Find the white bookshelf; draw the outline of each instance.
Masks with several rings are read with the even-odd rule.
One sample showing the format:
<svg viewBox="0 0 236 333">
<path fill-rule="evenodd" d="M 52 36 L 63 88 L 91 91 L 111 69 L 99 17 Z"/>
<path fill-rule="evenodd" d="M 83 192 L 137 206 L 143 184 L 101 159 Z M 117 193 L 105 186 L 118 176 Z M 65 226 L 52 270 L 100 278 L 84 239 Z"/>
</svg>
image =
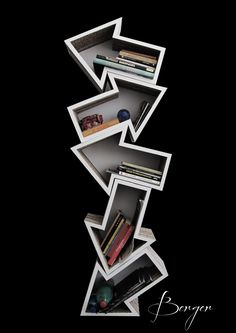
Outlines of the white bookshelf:
<svg viewBox="0 0 236 333">
<path fill-rule="evenodd" d="M 71 148 L 73 152 L 95 180 L 109 196 L 107 206 L 103 216 L 88 213 L 84 221 L 99 259 L 95 265 L 82 308 L 81 315 L 86 316 L 139 316 L 138 297 L 163 279 L 168 275 L 164 263 L 150 245 L 156 240 L 152 230 L 143 224 L 144 217 L 151 191 L 153 189 L 162 191 L 164 186 L 172 154 L 128 143 L 125 136 L 130 136 L 132 143 L 136 141 L 154 112 L 157 112 L 157 107 L 167 88 L 156 85 L 165 51 L 163 47 L 121 36 L 122 18 L 120 18 L 65 40 L 69 53 L 99 91 L 98 95 L 75 104 L 68 107 L 70 116 L 81 143 Z M 120 306 L 110 313 L 93 313 L 88 311 L 88 306 L 91 295 L 95 293 L 101 281 L 108 281 L 112 280 L 115 286 L 137 269 L 151 267 L 156 271 L 155 279 L 136 293 L 124 301 Z M 118 210 L 121 210 L 126 218 L 132 220 L 137 206 L 137 202 L 140 198 L 144 201 L 135 224 L 135 229 L 132 237 L 133 249 L 122 261 L 118 260 L 110 267 L 101 249 L 101 243 L 113 222 Z M 94 68 L 93 61 L 97 54 L 116 57 L 121 49 L 157 56 L 157 66 L 152 79 L 131 73 L 106 67 L 102 67 L 101 74 Z M 124 161 L 162 172 L 160 183 L 155 185 L 146 179 L 136 179 L 116 173 L 107 173 L 107 169 L 116 170 L 123 160 Z M 97 114 L 102 115 L 104 124 L 117 118 L 117 112 L 122 109 L 127 109 L 131 118 L 121 123 L 117 122 L 111 126 L 86 136 L 80 126 L 79 121 L 85 117 Z M 139 128 L 135 130 L 135 122 L 140 112 L 140 104 L 145 100 L 151 105 Z M 79 176 L 75 174 L 75 182 Z"/>
</svg>

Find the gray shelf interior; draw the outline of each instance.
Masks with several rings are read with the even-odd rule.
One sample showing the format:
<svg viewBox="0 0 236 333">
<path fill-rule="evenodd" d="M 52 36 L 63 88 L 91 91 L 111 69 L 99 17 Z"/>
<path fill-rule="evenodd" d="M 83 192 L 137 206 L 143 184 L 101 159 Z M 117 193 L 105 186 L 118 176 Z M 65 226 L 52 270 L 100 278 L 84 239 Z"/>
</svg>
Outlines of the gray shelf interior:
<svg viewBox="0 0 236 333">
<path fill-rule="evenodd" d="M 161 277 L 161 273 L 146 254 L 139 258 L 127 267 L 113 277 L 112 279 L 108 280 L 109 281 L 115 286 L 129 275 L 139 268 L 155 267 L 156 269 L 157 274 L 156 279 Z M 98 272 L 94 285 L 92 292 L 92 294 L 95 294 L 97 289 L 102 285 L 105 281 L 101 274 Z M 119 308 L 118 308 L 113 312 L 127 312 L 131 311 L 126 307 L 125 303 L 121 304 Z"/>
<path fill-rule="evenodd" d="M 119 90 L 119 94 L 115 96 L 111 99 L 111 97 L 102 100 L 98 102 L 96 100 L 91 106 L 77 109 L 73 110 L 76 113 L 78 120 L 90 115 L 97 114 L 102 114 L 104 122 L 108 121 L 112 119 L 117 118 L 117 114 L 119 110 L 123 109 L 127 109 L 130 113 L 130 117 L 133 123 L 138 116 L 140 112 L 140 108 L 141 102 L 145 100 L 152 105 L 156 99 L 158 95 L 158 91 L 147 87 L 144 87 L 133 84 L 128 84 L 124 81 L 120 80 L 117 80 L 117 85 Z M 106 85 L 109 86 L 109 83 Z"/>
<path fill-rule="evenodd" d="M 145 152 L 124 147 L 119 146 L 118 143 L 119 143 L 121 134 L 119 133 L 89 145 L 81 149 L 82 152 L 86 158 L 90 160 L 94 167 L 98 172 L 106 183 L 108 184 L 110 177 L 110 173 L 105 172 L 107 168 L 116 169 L 119 164 L 123 161 L 134 163 L 140 165 L 161 171 L 163 171 L 165 166 L 166 160 L 168 158 L 158 155 L 150 154 Z"/>
</svg>

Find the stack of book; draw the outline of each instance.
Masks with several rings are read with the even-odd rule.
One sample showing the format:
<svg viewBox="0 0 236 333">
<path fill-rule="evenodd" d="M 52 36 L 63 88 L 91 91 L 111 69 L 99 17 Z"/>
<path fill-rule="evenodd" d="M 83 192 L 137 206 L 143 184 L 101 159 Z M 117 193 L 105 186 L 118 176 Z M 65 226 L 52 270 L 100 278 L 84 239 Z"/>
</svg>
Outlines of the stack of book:
<svg viewBox="0 0 236 333">
<path fill-rule="evenodd" d="M 132 225 L 130 220 L 125 218 L 121 211 L 119 210 L 116 215 L 116 216 L 107 233 L 101 244 L 101 249 L 107 260 L 108 265 L 111 266 L 114 264 L 118 257 L 121 251 L 131 236 L 134 230 L 134 225 Z"/>
<path fill-rule="evenodd" d="M 162 171 L 157 170 L 142 166 L 133 163 L 122 161 L 120 165 L 117 168 L 117 170 L 107 169 L 106 172 L 113 173 L 117 173 L 120 175 L 139 180 L 143 181 L 157 185 L 161 185 L 160 184 L 162 176 Z"/>
<path fill-rule="evenodd" d="M 94 66 L 96 69 L 98 64 L 99 65 L 108 67 L 128 72 L 143 76 L 151 79 L 154 77 L 155 69 L 157 62 L 157 58 L 152 56 L 135 52 L 124 50 L 120 50 L 118 57 L 112 57 L 104 55 L 97 54 L 96 58 L 93 61 Z"/>
</svg>

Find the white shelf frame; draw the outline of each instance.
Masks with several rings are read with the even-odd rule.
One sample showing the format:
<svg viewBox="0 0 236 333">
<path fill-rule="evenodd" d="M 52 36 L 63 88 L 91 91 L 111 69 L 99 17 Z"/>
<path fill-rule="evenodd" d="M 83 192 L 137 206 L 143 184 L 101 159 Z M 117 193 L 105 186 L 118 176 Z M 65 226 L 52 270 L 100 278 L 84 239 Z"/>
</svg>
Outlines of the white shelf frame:
<svg viewBox="0 0 236 333">
<path fill-rule="evenodd" d="M 147 83 L 156 84 L 159 74 L 166 49 L 163 47 L 144 42 L 137 40 L 125 37 L 120 35 L 121 31 L 122 23 L 122 17 L 117 19 L 109 22 L 72 37 L 65 40 L 66 45 L 70 54 L 83 71 L 88 77 L 96 87 L 98 90 L 102 91 L 108 73 L 113 73 L 120 74 L 127 77 L 142 81 Z M 88 36 L 93 36 L 97 33 L 102 33 L 102 31 L 106 32 L 108 28 L 114 26 L 114 31 L 111 37 L 114 41 L 122 43 L 122 42 L 135 48 L 141 47 L 153 52 L 159 53 L 158 61 L 153 79 L 146 78 L 139 75 L 134 74 L 117 70 L 110 68 L 104 67 L 101 78 L 98 77 L 88 64 L 85 59 L 81 56 L 81 52 L 74 46 L 75 42 L 84 39 Z M 89 39 L 90 44 L 92 39 Z M 83 45 L 83 50 L 85 47 Z"/>
<path fill-rule="evenodd" d="M 135 184 L 144 185 L 153 189 L 162 191 L 163 189 L 170 162 L 171 158 L 171 154 L 160 151 L 131 144 L 124 142 L 128 128 L 127 124 L 132 121 L 128 119 L 128 121 L 121 123 L 115 128 L 111 127 L 101 132 L 100 135 L 93 138 L 89 141 L 81 143 L 71 148 L 71 149 L 85 167 L 95 179 L 107 194 L 110 195 L 112 188 L 113 183 L 116 178 L 118 179 L 125 180 L 135 183 Z M 83 151 L 84 148 L 109 137 L 115 135 L 121 132 L 121 138 L 120 136 L 119 146 L 131 149 L 130 150 L 130 154 L 132 154 L 132 150 L 137 151 L 144 152 L 150 154 L 154 156 L 158 155 L 158 156 L 166 158 L 165 166 L 163 172 L 160 185 L 149 183 L 145 181 L 134 179 L 129 178 L 116 174 L 111 174 L 110 179 L 108 185 L 104 180 L 99 172 L 95 167 L 84 154 Z"/>
</svg>

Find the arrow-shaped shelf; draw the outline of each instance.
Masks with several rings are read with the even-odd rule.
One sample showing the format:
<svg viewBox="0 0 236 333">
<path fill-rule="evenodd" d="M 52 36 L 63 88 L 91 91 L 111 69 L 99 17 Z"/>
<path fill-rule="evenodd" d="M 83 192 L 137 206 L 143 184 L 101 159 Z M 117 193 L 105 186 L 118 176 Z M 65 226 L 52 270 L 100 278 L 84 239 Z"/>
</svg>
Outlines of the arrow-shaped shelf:
<svg viewBox="0 0 236 333">
<path fill-rule="evenodd" d="M 136 255 L 146 247 L 152 244 L 155 240 L 154 234 L 153 234 L 151 229 L 145 228 L 142 227 L 142 223 L 149 198 L 151 189 L 137 184 L 116 179 L 114 182 L 104 217 L 92 214 L 88 214 L 85 219 L 85 223 L 92 241 L 94 245 L 104 270 L 108 274 L 115 270 Z M 115 218 L 118 210 L 122 211 L 125 217 L 130 220 L 135 227 L 132 242 L 131 241 L 132 248 L 124 254 L 122 259 L 118 260 L 111 266 L 108 265 L 104 254 L 101 249 L 101 243 Z"/>
<path fill-rule="evenodd" d="M 166 48 L 125 37 L 120 35 L 122 23 L 122 18 L 120 18 L 95 28 L 65 40 L 65 42 L 69 52 L 73 58 L 97 88 L 102 92 L 104 85 L 108 73 L 116 73 L 148 83 L 152 84 L 156 84 Z M 97 54 L 113 57 L 117 57 L 120 50 L 127 49 L 144 54 L 148 54 L 157 57 L 158 61 L 156 67 L 155 73 L 152 79 L 143 77 L 143 76 L 126 72 L 120 70 L 104 67 L 101 77 L 95 73 L 95 69 L 93 63 L 93 61 Z"/>
<path fill-rule="evenodd" d="M 108 74 L 108 79 L 104 87 L 105 92 L 93 97 L 68 107 L 69 112 L 74 125 L 81 142 L 89 141 L 95 137 L 100 136 L 101 132 L 109 133 L 110 125 L 113 128 L 120 124 L 117 115 L 120 109 L 124 109 L 129 110 L 131 122 L 129 120 L 128 124 L 131 136 L 133 142 L 135 142 L 141 133 L 157 106 L 166 91 L 166 88 L 161 86 L 153 85 L 139 81 L 116 74 Z M 92 130 L 90 135 L 84 135 L 78 122 L 83 118 L 94 114 L 100 114 L 103 116 L 104 124 L 100 126 L 101 130 L 93 132 Z M 148 111 L 138 124 L 138 121 L 143 113 L 139 111 L 143 101 L 148 102 L 150 106 Z M 113 121 L 117 119 L 117 123 Z M 138 127 L 134 125 L 139 124 Z"/>
<path fill-rule="evenodd" d="M 82 316 L 139 316 L 138 297 L 168 276 L 164 263 L 154 250 L 149 246 L 148 246 L 136 256 L 125 263 L 110 274 L 106 274 L 106 273 L 98 262 L 96 262 L 84 302 L 81 313 Z M 135 278 L 138 274 L 139 268 L 147 272 L 150 271 L 151 278 L 148 282 L 141 285 L 127 295 L 124 287 L 124 293 L 120 295 L 120 303 L 110 312 L 97 312 L 95 313 L 90 311 L 89 306 L 92 295 L 95 295 L 98 288 L 105 280 L 113 283 L 115 289 L 123 280 L 124 285 L 128 286 L 129 280 Z"/>
</svg>

